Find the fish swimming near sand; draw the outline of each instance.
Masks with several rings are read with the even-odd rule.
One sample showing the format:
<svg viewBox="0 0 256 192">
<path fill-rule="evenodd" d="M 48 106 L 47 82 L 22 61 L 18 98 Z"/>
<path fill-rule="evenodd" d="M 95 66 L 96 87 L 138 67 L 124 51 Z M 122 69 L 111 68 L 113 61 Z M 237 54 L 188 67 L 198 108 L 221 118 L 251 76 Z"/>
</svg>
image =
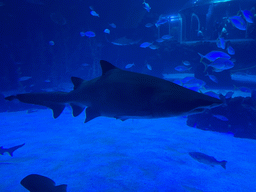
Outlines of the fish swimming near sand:
<svg viewBox="0 0 256 192">
<path fill-rule="evenodd" d="M 218 161 L 212 156 L 210 156 L 200 152 L 189 152 L 189 154 L 191 157 L 199 162 L 210 165 L 213 167 L 215 165 L 220 165 L 225 169 L 226 169 L 226 165 L 227 161 L 223 160 L 224 161 Z"/>
<path fill-rule="evenodd" d="M 67 190 L 67 185 L 65 184 L 60 185 L 56 186 L 55 187 L 55 182 L 51 179 L 47 177 L 41 175 L 35 174 L 30 174 L 21 180 L 20 184 L 31 192 L 66 192 Z"/>
<path fill-rule="evenodd" d="M 74 117 L 78 116 L 86 107 L 86 118 L 85 123 L 97 117 L 102 116 L 111 117 L 122 120 L 138 118 L 160 118 L 184 115 L 202 112 L 207 108 L 221 105 L 222 101 L 216 98 L 193 91 L 163 79 L 143 74 L 122 70 L 116 67 L 107 61 L 101 60 L 102 75 L 94 79 L 87 81 L 77 77 L 70 77 L 74 85 L 74 90 L 70 92 L 44 92 L 19 94 L 6 97 L 5 99 L 10 101 L 16 99 L 22 102 L 27 103 L 45 106 L 52 109 L 54 118 L 56 118 L 61 114 L 64 109 L 66 104 L 70 104 L 72 108 Z"/>
<path fill-rule="evenodd" d="M 20 145 L 19 145 L 9 148 L 3 148 L 3 146 L 0 147 L 0 154 L 2 155 L 6 152 L 11 156 L 13 156 L 13 152 L 20 148 L 21 147 L 25 145 L 25 143 Z"/>
</svg>

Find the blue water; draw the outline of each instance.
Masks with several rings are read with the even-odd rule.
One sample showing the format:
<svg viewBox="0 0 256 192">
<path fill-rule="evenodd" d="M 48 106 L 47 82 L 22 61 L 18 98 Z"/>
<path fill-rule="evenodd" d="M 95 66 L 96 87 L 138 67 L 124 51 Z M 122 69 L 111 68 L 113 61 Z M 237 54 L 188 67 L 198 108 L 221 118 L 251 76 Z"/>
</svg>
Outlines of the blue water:
<svg viewBox="0 0 256 192">
<path fill-rule="evenodd" d="M 1 114 L 1 130 L 0 139 L 5 147 L 12 146 L 25 141 L 25 146 L 14 152 L 14 158 L 7 155 L 1 156 L 1 173 L 2 181 L 0 187 L 0 191 L 10 192 L 15 191 L 28 191 L 18 183 L 25 176 L 32 173 L 44 175 L 54 180 L 58 184 L 68 184 L 68 191 L 167 191 L 255 191 L 255 167 L 256 156 L 253 152 L 256 146 L 256 140 L 234 138 L 230 135 L 200 130 L 186 126 L 186 119 L 182 117 L 152 120 L 128 120 L 124 122 L 109 118 L 100 117 L 88 123 L 83 123 L 84 118 L 83 114 L 76 118 L 72 118 L 70 109 L 66 109 L 58 119 L 52 119 L 51 110 L 41 110 L 26 115 L 26 111 Z M 213 156 L 218 160 L 228 160 L 226 171 L 220 166 L 213 167 L 197 162 L 187 154 L 192 151 L 199 151 Z"/>
<path fill-rule="evenodd" d="M 233 97 L 251 97 L 251 91 L 256 89 L 255 79 L 256 69 L 256 15 L 253 14 L 254 23 L 246 23 L 247 30 L 239 30 L 227 18 L 238 14 L 242 18 L 240 10 L 249 10 L 255 14 L 256 1 L 250 0 L 246 1 L 236 0 L 225 3 L 217 1 L 197 1 L 198 7 L 191 0 L 167 1 L 145 0 L 152 9 L 144 8 L 143 0 L 120 1 L 116 0 L 78 0 L 74 1 L 30 0 L 1 0 L 0 5 L 0 26 L 1 30 L 0 53 L 0 146 L 7 148 L 25 143 L 25 145 L 14 152 L 13 158 L 6 153 L 0 156 L 0 192 L 28 192 L 19 182 L 29 174 L 38 174 L 48 177 L 56 182 L 56 185 L 67 184 L 67 192 L 133 192 L 213 192 L 228 191 L 233 192 L 256 191 L 256 156 L 255 152 L 256 144 L 255 136 L 249 134 L 237 135 L 245 138 L 237 138 L 229 134 L 210 131 L 211 127 L 187 127 L 187 117 L 176 117 L 160 119 L 148 119 L 144 120 L 130 119 L 122 122 L 113 118 L 99 117 L 85 124 L 85 113 L 73 118 L 71 110 L 68 106 L 57 119 L 53 119 L 51 110 L 22 104 L 16 101 L 8 102 L 4 100 L 5 96 L 21 93 L 53 91 L 69 91 L 74 88 L 69 78 L 73 76 L 88 80 L 101 76 L 100 60 L 106 60 L 121 69 L 155 76 L 171 81 L 178 81 L 186 77 L 195 77 L 206 83 L 199 89 L 200 93 L 213 90 L 216 94 L 234 91 Z M 230 60 L 235 63 L 231 68 L 220 72 L 212 67 L 205 68 L 198 53 L 205 55 L 211 51 L 216 50 L 227 53 L 226 49 L 218 48 L 216 43 L 219 36 L 226 40 L 225 48 L 231 46 L 235 51 Z M 215 157 L 218 161 L 227 160 L 226 170 L 219 165 L 214 166 L 198 162 L 190 156 L 188 152 L 199 152 Z M 234 110 L 249 128 L 250 122 L 246 122 L 247 119 L 254 119 L 255 111 L 255 92 L 251 105 L 243 105 L 236 106 L 249 111 L 250 118 Z M 174 69 L 178 66 L 186 66 L 182 63 L 191 63 L 183 73 Z M 152 47 L 143 48 L 139 45 L 145 42 L 152 43 Z M 218 131 L 227 132 L 227 127 L 223 125 Z M 218 81 L 211 80 L 208 75 L 213 75 Z M 109 29 L 110 33 L 104 33 L 104 29 Z M 212 63 L 205 58 L 204 61 L 208 64 Z M 247 129 L 241 126 L 241 133 Z M 154 25 L 160 22 L 159 29 Z M 158 40 L 165 35 L 163 42 Z M 95 10 L 94 17 L 90 12 Z"/>
</svg>

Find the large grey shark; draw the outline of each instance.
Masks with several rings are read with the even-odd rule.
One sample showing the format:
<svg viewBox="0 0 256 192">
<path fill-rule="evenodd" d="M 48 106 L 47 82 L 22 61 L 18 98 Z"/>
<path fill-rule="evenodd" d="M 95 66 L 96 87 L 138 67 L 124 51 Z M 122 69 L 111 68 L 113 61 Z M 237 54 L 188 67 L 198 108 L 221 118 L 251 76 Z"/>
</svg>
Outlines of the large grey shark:
<svg viewBox="0 0 256 192">
<path fill-rule="evenodd" d="M 196 92 L 160 78 L 138 73 L 131 72 L 119 69 L 107 61 L 101 60 L 102 75 L 92 80 L 88 81 L 75 77 L 70 77 L 74 85 L 74 90 L 70 92 L 53 92 L 31 93 L 19 94 L 6 97 L 5 100 L 10 100 L 17 99 L 21 102 L 45 106 L 52 109 L 54 118 L 56 118 L 61 114 L 64 109 L 66 104 L 70 104 L 73 111 L 73 116 L 77 116 L 86 108 L 86 122 L 100 116 L 112 117 L 123 120 L 134 118 L 159 118 L 177 116 L 203 112 L 206 107 L 212 107 L 222 104 L 221 100 Z"/>
</svg>

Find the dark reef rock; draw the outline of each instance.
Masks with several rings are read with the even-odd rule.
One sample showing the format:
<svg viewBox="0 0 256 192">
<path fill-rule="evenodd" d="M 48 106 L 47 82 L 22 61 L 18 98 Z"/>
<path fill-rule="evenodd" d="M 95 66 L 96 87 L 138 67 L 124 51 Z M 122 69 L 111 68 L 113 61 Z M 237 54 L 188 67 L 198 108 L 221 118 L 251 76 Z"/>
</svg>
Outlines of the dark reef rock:
<svg viewBox="0 0 256 192">
<path fill-rule="evenodd" d="M 226 100 L 226 105 L 221 106 L 211 109 L 205 111 L 204 113 L 200 114 L 189 115 L 187 121 L 187 125 L 193 127 L 198 128 L 204 130 L 208 130 L 226 133 L 230 133 L 234 134 L 234 137 L 245 138 L 256 139 L 256 101 L 253 96 L 254 92 L 253 92 L 251 97 L 239 97 L 231 98 Z"/>
</svg>

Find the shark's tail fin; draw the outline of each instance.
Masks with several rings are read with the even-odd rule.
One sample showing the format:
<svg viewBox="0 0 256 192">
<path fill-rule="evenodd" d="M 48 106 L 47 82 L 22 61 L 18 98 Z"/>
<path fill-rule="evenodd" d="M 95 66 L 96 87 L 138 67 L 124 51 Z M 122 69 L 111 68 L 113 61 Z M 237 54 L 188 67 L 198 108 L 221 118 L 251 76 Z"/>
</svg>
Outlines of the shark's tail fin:
<svg viewBox="0 0 256 192">
<path fill-rule="evenodd" d="M 65 107 L 65 103 L 68 101 L 67 96 L 68 93 L 64 92 L 47 92 L 43 93 L 31 93 L 19 94 L 6 97 L 5 99 L 11 101 L 15 99 L 17 99 L 22 102 L 32 104 L 40 105 L 45 106 L 52 109 L 54 118 L 57 118 L 61 114 Z"/>
<path fill-rule="evenodd" d="M 226 165 L 227 161 L 224 160 L 220 162 L 220 165 L 225 169 L 226 169 Z"/>
<path fill-rule="evenodd" d="M 10 156 L 13 156 L 13 152 L 19 148 L 25 145 L 25 143 L 17 146 L 15 146 L 10 148 L 6 150 L 7 152 L 7 154 L 8 152 Z"/>
</svg>

